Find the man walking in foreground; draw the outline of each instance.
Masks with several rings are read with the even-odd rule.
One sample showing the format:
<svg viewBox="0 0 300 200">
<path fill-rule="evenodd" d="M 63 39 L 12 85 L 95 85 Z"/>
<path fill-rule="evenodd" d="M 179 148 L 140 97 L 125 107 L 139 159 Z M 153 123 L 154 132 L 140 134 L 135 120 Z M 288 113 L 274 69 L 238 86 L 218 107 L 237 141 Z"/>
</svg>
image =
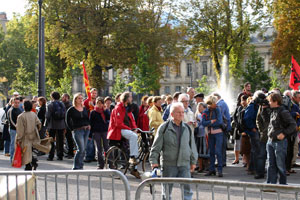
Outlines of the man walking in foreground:
<svg viewBox="0 0 300 200">
<path fill-rule="evenodd" d="M 184 112 L 184 108 L 182 103 L 173 103 L 170 110 L 171 115 L 171 119 L 163 123 L 159 128 L 154 140 L 149 159 L 152 169 L 159 167 L 158 160 L 160 154 L 161 159 L 161 163 L 163 170 L 163 177 L 178 177 L 191 178 L 191 173 L 195 169 L 198 156 L 194 140 L 194 137 L 190 128 L 187 124 L 183 122 Z M 192 199 L 193 194 L 190 185 L 184 185 L 184 199 L 188 200 Z M 163 199 L 167 198 L 166 197 L 165 184 L 163 187 Z M 169 186 L 169 193 L 171 198 L 172 187 L 172 183 Z"/>
</svg>

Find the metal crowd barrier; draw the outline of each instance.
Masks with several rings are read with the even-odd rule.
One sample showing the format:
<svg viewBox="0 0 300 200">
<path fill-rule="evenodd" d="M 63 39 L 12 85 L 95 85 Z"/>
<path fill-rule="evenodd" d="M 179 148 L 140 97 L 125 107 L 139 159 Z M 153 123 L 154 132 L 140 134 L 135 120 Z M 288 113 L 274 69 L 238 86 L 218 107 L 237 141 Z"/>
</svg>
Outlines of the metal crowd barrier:
<svg viewBox="0 0 300 200">
<path fill-rule="evenodd" d="M 90 199 L 123 199 L 130 200 L 130 187 L 127 178 L 120 172 L 116 170 L 61 170 L 57 171 L 28 171 L 22 172 L 10 171 L 0 171 L 0 200 L 16 200 L 23 199 L 27 200 L 36 199 L 67 199 L 65 200 L 74 199 Z M 120 192 L 120 188 L 124 191 L 123 187 L 126 192 Z"/>
<path fill-rule="evenodd" d="M 231 193 L 233 190 L 239 188 L 240 192 L 239 200 L 242 195 L 244 200 L 245 200 L 251 196 L 256 195 L 260 196 L 261 200 L 265 199 L 264 195 L 268 194 L 269 195 L 274 195 L 268 198 L 281 200 L 281 195 L 289 195 L 289 199 L 293 199 L 298 200 L 298 193 L 300 193 L 300 186 L 281 185 L 275 184 L 253 183 L 249 182 L 227 181 L 212 180 L 202 179 L 180 178 L 150 178 L 140 183 L 137 189 L 135 196 L 135 200 L 141 200 L 141 195 L 146 186 L 150 186 L 150 192 L 153 200 L 155 199 L 155 195 L 156 191 L 155 185 L 159 185 L 166 184 L 166 199 L 169 200 L 170 198 L 169 193 L 169 189 L 168 184 L 174 184 L 174 186 L 179 184 L 179 191 L 181 198 L 178 198 L 178 195 L 172 195 L 177 197 L 173 199 L 184 199 L 184 188 L 183 188 L 185 184 L 190 184 L 193 191 L 193 199 L 196 197 L 197 200 L 199 200 L 200 194 L 203 199 L 207 199 L 211 195 L 211 200 L 218 199 L 233 199 Z M 199 186 L 207 187 L 210 194 L 201 194 L 204 191 Z M 216 199 L 216 192 L 222 193 Z M 259 197 L 253 197 L 250 199 L 259 199 Z M 143 193 L 143 199 L 147 198 Z M 221 191 L 222 186 L 224 191 L 220 192 Z M 258 194 L 254 192 L 257 190 Z M 276 197 L 273 196 L 276 195 Z"/>
</svg>

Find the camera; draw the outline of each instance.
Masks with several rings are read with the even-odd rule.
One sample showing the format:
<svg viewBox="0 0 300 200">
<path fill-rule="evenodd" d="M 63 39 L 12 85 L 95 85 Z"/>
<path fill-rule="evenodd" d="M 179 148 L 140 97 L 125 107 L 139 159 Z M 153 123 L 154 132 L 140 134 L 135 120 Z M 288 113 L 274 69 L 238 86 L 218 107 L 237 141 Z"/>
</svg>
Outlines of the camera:
<svg viewBox="0 0 300 200">
<path fill-rule="evenodd" d="M 256 99 L 256 103 L 261 106 L 269 106 L 269 102 L 266 98 L 266 95 L 264 94 L 259 94 L 257 98 Z"/>
</svg>

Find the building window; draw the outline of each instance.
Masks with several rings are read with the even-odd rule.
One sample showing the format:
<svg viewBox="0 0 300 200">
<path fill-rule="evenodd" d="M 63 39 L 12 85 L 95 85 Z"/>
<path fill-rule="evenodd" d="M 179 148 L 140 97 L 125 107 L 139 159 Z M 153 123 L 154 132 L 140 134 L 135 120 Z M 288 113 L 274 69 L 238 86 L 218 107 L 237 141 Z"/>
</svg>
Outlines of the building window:
<svg viewBox="0 0 300 200">
<path fill-rule="evenodd" d="M 175 88 L 175 92 L 181 92 L 181 86 L 176 86 Z"/>
<path fill-rule="evenodd" d="M 202 63 L 203 71 L 202 75 L 207 75 L 208 74 L 207 71 L 207 61 L 203 61 Z"/>
<path fill-rule="evenodd" d="M 187 63 L 187 76 L 190 77 L 192 73 L 192 63 Z"/>
<path fill-rule="evenodd" d="M 166 94 L 170 94 L 170 86 L 165 86 L 165 90 L 164 93 Z"/>
<path fill-rule="evenodd" d="M 167 66 L 165 66 L 165 77 L 168 78 L 170 77 L 170 68 Z"/>
<path fill-rule="evenodd" d="M 176 77 L 180 77 L 181 76 L 181 72 L 180 68 L 181 70 L 180 66 L 180 65 L 176 67 Z"/>
</svg>

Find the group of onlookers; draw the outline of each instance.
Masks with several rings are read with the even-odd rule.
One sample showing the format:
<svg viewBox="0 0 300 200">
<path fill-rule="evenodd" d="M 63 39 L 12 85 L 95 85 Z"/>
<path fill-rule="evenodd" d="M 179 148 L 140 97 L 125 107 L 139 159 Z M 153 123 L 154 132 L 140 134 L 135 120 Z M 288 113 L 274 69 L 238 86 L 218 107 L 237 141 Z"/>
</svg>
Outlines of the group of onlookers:
<svg viewBox="0 0 300 200">
<path fill-rule="evenodd" d="M 257 179 L 264 178 L 266 161 L 268 161 L 267 178 L 267 183 L 276 183 L 278 172 L 280 177 L 279 181 L 282 185 L 287 183 L 286 176 L 295 172 L 291 167 L 299 167 L 295 162 L 298 155 L 298 128 L 300 124 L 300 111 L 299 107 L 300 97 L 300 91 L 285 91 L 283 96 L 277 88 L 268 93 L 265 89 L 252 94 L 250 83 L 245 83 L 243 92 L 238 95 L 236 109 L 230 114 L 228 106 L 220 94 L 215 92 L 205 98 L 203 93 L 196 94 L 194 88 L 188 87 L 186 93 L 175 92 L 172 96 L 142 96 L 140 107 L 132 101 L 132 95 L 129 91 L 115 96 L 115 104 L 110 97 L 103 98 L 98 96 L 97 90 L 92 88 L 90 97 L 84 100 L 84 96 L 79 93 L 74 95 L 72 103 L 68 94 L 51 93 L 51 101 L 47 102 L 45 97 L 35 97 L 31 100 L 23 100 L 16 92 L 5 108 L 4 134 L 5 142 L 5 155 L 9 155 L 12 162 L 16 142 L 22 146 L 30 141 L 29 149 L 35 148 L 38 155 L 45 154 L 35 145 L 42 139 L 49 137 L 53 138 L 47 160 L 52 162 L 56 151 L 57 160 L 63 160 L 64 156 L 70 159 L 74 158 L 73 169 L 83 169 L 84 162 L 98 161 L 98 169 L 104 169 L 104 154 L 109 148 L 110 142 L 119 141 L 122 137 L 128 139 L 129 151 L 129 163 L 134 166 L 137 162 L 138 150 L 138 144 L 137 127 L 146 132 L 154 128 L 154 141 L 145 143 L 147 148 L 152 144 L 149 161 L 154 169 L 160 165 L 164 168 L 164 176 L 178 176 L 189 177 L 190 170 L 195 170 L 200 173 L 205 172 L 205 176 L 217 175 L 223 178 L 223 169 L 226 165 L 226 154 L 227 142 L 230 135 L 234 140 L 234 149 L 235 159 L 232 164 L 239 164 L 239 158 L 242 154 L 242 163 L 246 170 Z M 37 165 L 36 160 L 30 153 L 24 163 L 26 170 L 36 169 Z M 34 129 L 25 129 L 18 125 L 21 120 L 31 122 Z M 132 167 L 131 174 L 139 178 L 139 174 L 136 167 Z M 30 139 L 26 136 L 34 132 L 39 133 Z M 185 192 L 189 193 L 189 188 L 185 188 Z M 145 137 L 142 133 L 143 141 Z M 74 157 L 74 149 L 76 153 Z"/>
</svg>

